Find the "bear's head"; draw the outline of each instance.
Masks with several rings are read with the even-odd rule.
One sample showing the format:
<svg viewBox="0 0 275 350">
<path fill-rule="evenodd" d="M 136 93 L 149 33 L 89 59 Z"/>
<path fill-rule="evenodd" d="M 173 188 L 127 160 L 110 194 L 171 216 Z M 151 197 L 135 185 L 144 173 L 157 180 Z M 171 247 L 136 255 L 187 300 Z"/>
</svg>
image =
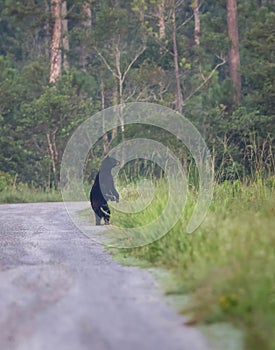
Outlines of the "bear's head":
<svg viewBox="0 0 275 350">
<path fill-rule="evenodd" d="M 106 171 L 110 170 L 114 167 L 120 164 L 120 162 L 114 158 L 113 158 L 109 156 L 105 157 L 101 165 L 101 170 Z"/>
</svg>

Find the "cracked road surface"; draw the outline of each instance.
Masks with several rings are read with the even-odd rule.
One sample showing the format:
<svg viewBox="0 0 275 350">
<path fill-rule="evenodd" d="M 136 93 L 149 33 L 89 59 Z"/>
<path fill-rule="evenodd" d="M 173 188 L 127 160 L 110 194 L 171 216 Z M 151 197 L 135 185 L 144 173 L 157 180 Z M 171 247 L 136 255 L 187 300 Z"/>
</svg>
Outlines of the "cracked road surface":
<svg viewBox="0 0 275 350">
<path fill-rule="evenodd" d="M 206 340 L 197 329 L 183 325 L 184 319 L 167 306 L 153 276 L 147 272 L 138 268 L 122 266 L 113 260 L 109 253 L 105 251 L 103 246 L 84 235 L 70 220 L 63 203 L 40 203 L 36 204 L 22 204 L 0 205 L 0 350 L 142 350 L 207 350 Z"/>
</svg>

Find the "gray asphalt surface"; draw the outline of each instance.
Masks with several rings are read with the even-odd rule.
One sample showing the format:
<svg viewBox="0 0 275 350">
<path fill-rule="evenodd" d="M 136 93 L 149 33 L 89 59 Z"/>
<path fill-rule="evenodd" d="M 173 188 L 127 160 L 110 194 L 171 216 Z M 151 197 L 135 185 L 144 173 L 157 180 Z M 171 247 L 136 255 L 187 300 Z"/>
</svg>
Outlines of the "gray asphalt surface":
<svg viewBox="0 0 275 350">
<path fill-rule="evenodd" d="M 124 267 L 113 261 L 110 255 L 102 246 L 86 236 L 71 222 L 63 203 L 43 203 L 39 204 L 26 204 L 0 205 L 0 350 L 118 350 L 207 350 L 206 341 L 197 329 L 183 325 L 183 319 L 167 306 L 154 278 L 146 271 L 131 267 Z"/>
</svg>

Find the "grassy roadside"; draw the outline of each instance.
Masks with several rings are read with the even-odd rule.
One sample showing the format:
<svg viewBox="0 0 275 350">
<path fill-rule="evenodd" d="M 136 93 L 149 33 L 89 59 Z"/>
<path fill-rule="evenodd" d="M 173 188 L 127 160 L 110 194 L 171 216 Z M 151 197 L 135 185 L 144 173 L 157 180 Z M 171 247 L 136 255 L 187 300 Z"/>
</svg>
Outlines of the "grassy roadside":
<svg viewBox="0 0 275 350">
<path fill-rule="evenodd" d="M 23 203 L 46 202 L 51 202 L 62 201 L 62 197 L 60 191 L 52 190 L 48 191 L 44 191 L 40 189 L 31 188 L 27 187 L 24 186 L 24 188 L 18 189 L 8 188 L 2 191 L 0 191 L 0 204 L 15 203 Z"/>
<path fill-rule="evenodd" d="M 216 186 L 214 197 L 206 219 L 196 232 L 190 235 L 185 233 L 186 223 L 194 207 L 196 198 L 191 193 L 183 216 L 173 229 L 161 239 L 143 247 L 130 249 L 111 249 L 114 257 L 128 264 L 138 264 L 142 266 L 162 268 L 170 273 L 172 282 L 166 279 L 165 289 L 169 295 L 182 296 L 188 295 L 188 303 L 181 307 L 181 311 L 188 316 L 190 325 L 195 324 L 221 324 L 225 322 L 231 323 L 246 333 L 246 349 L 255 350 L 261 348 L 267 350 L 275 350 L 275 256 L 274 252 L 275 240 L 275 181 L 264 182 L 258 181 L 248 186 L 237 181 L 233 184 L 227 183 Z M 133 215 L 122 214 L 112 209 L 112 220 L 114 224 L 126 227 L 133 227 L 138 226 L 157 218 L 165 206 L 167 200 L 166 185 L 161 183 L 157 189 L 152 204 L 140 213 Z M 55 201 L 62 200 L 60 193 L 56 191 L 44 192 L 40 190 L 28 188 L 13 189 L 0 191 L 0 203 Z M 136 191 L 130 188 L 128 196 L 135 200 L 137 196 Z"/>
<path fill-rule="evenodd" d="M 190 302 L 181 311 L 189 316 L 190 324 L 230 322 L 245 332 L 245 343 L 247 349 L 254 350 L 261 348 L 268 350 L 275 350 L 275 256 L 274 252 L 275 242 L 275 197 L 274 180 L 264 184 L 260 181 L 249 186 L 236 182 L 232 184 L 228 183 L 216 186 L 214 198 L 206 219 L 196 232 L 190 235 L 185 233 L 186 217 L 182 218 L 171 231 L 161 239 L 151 244 L 142 247 L 130 249 L 111 249 L 114 256 L 122 261 L 140 261 L 142 265 L 150 267 L 161 267 L 169 271 L 177 283 L 166 287 L 167 293 L 181 295 L 189 294 Z M 161 210 L 164 199 L 163 190 L 160 185 L 159 205 L 152 205 L 139 215 L 126 215 L 113 211 L 113 223 L 123 226 L 127 225 L 131 227 L 140 225 L 144 219 L 142 215 L 154 217 Z M 191 198 L 187 204 L 187 216 L 191 213 L 195 201 Z"/>
</svg>

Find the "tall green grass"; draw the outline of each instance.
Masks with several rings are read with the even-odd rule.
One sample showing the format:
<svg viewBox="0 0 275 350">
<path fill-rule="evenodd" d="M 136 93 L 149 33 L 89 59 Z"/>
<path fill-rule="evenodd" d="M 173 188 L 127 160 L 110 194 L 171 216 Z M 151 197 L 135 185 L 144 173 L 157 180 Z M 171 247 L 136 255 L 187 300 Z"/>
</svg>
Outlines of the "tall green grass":
<svg viewBox="0 0 275 350">
<path fill-rule="evenodd" d="M 275 181 L 271 179 L 265 182 L 261 180 L 249 185 L 244 184 L 239 181 L 232 183 L 226 182 L 215 187 L 214 197 L 207 216 L 205 220 L 195 232 L 189 235 L 185 231 L 186 223 L 192 212 L 196 199 L 195 193 L 190 192 L 186 209 L 182 217 L 172 230 L 163 237 L 151 244 L 142 247 L 129 249 L 110 249 L 118 258 L 139 260 L 148 266 L 154 266 L 163 267 L 171 272 L 177 282 L 176 286 L 166 287 L 167 293 L 186 294 L 190 295 L 190 303 L 182 312 L 188 315 L 191 323 L 213 323 L 227 321 L 236 325 L 246 333 L 246 349 L 275 349 L 275 193 Z M 117 225 L 132 227 L 143 225 L 146 217 L 157 217 L 165 204 L 166 198 L 163 194 L 164 188 L 163 184 L 159 183 L 155 201 L 144 212 L 137 215 L 126 215 L 113 210 L 112 222 Z"/>
<path fill-rule="evenodd" d="M 7 188 L 0 192 L 0 203 L 4 204 L 5 203 L 24 203 L 45 202 L 53 202 L 62 201 L 62 197 L 60 191 L 54 190 L 47 190 L 47 191 L 40 189 L 24 186 L 23 188 L 17 189 L 11 188 Z"/>
</svg>

